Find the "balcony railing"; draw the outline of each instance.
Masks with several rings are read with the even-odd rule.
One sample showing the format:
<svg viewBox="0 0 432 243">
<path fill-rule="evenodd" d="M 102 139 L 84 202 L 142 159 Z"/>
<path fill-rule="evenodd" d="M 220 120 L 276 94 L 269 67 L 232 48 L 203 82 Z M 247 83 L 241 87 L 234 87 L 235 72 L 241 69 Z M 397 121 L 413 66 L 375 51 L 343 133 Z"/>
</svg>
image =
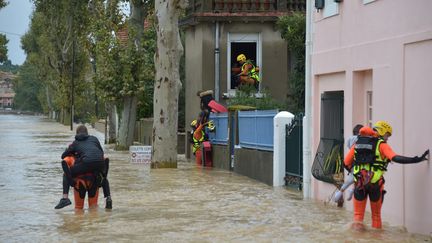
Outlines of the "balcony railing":
<svg viewBox="0 0 432 243">
<path fill-rule="evenodd" d="M 243 12 L 247 13 L 262 12 L 272 12 L 276 11 L 280 12 L 305 11 L 306 5 L 306 0 L 189 0 L 189 5 L 187 9 L 187 15 L 195 13 L 203 12 L 220 13 L 239 13 Z"/>
</svg>

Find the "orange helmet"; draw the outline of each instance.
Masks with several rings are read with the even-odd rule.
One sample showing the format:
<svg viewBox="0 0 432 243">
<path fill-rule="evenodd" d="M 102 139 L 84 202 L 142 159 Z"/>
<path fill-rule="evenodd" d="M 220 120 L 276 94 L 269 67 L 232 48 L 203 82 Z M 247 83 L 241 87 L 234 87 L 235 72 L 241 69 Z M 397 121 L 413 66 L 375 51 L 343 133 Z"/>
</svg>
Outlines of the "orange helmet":
<svg viewBox="0 0 432 243">
<path fill-rule="evenodd" d="M 387 133 L 389 133 L 389 135 L 392 135 L 392 128 L 390 124 L 385 121 L 378 121 L 374 124 L 373 129 L 376 130 L 380 137 L 384 136 Z"/>
</svg>

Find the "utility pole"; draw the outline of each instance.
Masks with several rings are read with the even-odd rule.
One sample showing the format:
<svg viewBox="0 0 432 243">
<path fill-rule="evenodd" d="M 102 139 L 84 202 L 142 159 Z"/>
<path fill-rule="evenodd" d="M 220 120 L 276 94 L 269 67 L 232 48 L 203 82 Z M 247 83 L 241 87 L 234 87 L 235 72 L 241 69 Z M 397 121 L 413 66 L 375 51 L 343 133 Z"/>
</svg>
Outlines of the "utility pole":
<svg viewBox="0 0 432 243">
<path fill-rule="evenodd" d="M 97 86 L 95 82 L 94 89 L 95 106 L 95 114 L 96 118 L 99 118 L 99 107 L 98 109 L 99 104 L 97 92 Z M 93 73 L 95 77 L 96 75 L 97 70 L 96 67 L 96 54 L 94 54 L 94 56 L 91 61 L 91 62 L 93 69 Z"/>
<path fill-rule="evenodd" d="M 72 55 L 72 68 L 71 75 L 71 112 L 70 110 L 71 116 L 71 131 L 73 131 L 74 113 L 74 83 L 75 65 L 75 44 L 76 46 L 75 35 L 73 38 Z"/>
<path fill-rule="evenodd" d="M 74 113 L 74 88 L 75 64 L 75 54 L 76 38 L 74 30 L 74 13 L 75 5 L 73 0 L 72 3 L 72 10 L 71 25 L 71 29 L 73 37 L 72 55 L 71 80 L 71 99 L 70 114 L 71 118 L 70 123 L 70 127 L 71 131 L 73 131 Z"/>
</svg>

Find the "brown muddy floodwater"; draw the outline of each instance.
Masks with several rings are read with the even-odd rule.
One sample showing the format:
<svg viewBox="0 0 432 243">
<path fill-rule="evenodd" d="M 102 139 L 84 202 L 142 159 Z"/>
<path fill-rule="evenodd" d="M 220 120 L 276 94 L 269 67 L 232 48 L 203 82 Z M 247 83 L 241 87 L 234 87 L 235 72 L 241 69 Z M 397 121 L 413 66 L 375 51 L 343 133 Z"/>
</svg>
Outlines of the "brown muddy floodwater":
<svg viewBox="0 0 432 243">
<path fill-rule="evenodd" d="M 13 115 L 0 115 L 0 242 L 431 242 L 430 236 L 412 235 L 400 227 L 395 227 L 384 223 L 384 230 L 378 231 L 368 228 L 366 232 L 354 232 L 348 228 L 352 217 L 351 212 L 320 202 L 302 199 L 302 193 L 288 188 L 274 188 L 243 176 L 227 171 L 215 169 L 203 169 L 183 159 L 179 161 L 178 169 L 165 169 L 149 170 L 142 165 L 129 163 L 129 153 L 113 151 L 110 147 L 105 147 L 106 153 L 111 158 L 109 175 L 113 200 L 113 211 L 105 211 L 102 193 L 99 198 L 99 210 L 76 212 L 72 205 L 59 210 L 53 210 L 62 193 L 61 185 L 62 175 L 60 164 L 60 155 L 69 143 L 73 140 L 74 134 L 68 127 L 42 117 Z M 97 136 L 103 143 L 103 135 L 90 128 L 89 133 Z M 370 225 L 370 219 L 366 219 L 366 224 Z"/>
</svg>

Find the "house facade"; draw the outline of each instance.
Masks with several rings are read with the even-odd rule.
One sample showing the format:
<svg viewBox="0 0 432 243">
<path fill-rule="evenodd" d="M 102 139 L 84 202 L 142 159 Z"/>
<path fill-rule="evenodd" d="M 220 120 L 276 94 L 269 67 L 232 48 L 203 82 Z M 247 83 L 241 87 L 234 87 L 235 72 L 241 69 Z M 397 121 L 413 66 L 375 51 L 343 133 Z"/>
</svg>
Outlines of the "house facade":
<svg viewBox="0 0 432 243">
<path fill-rule="evenodd" d="M 13 85 L 12 81 L 16 76 L 10 73 L 0 72 L 0 107 L 1 109 L 8 108 L 12 108 L 13 106 L 13 102 L 15 94 L 13 90 Z"/>
<path fill-rule="evenodd" d="M 312 15 L 312 51 L 311 56 L 312 68 L 311 88 L 312 94 L 312 151 L 316 151 L 323 138 L 343 140 L 352 134 L 352 128 L 357 124 L 371 125 L 379 120 L 385 120 L 393 126 L 393 134 L 388 141 L 397 154 L 409 156 L 421 155 L 426 149 L 432 148 L 432 114 L 431 110 L 432 100 L 432 83 L 430 79 L 432 75 L 432 14 L 428 13 L 432 6 L 432 2 L 428 0 L 409 1 L 403 0 L 361 0 L 345 1 L 324 0 L 315 2 L 317 8 Z M 432 227 L 432 172 L 431 162 L 423 162 L 418 164 L 406 165 L 391 163 L 385 175 L 386 181 L 385 187 L 387 192 L 382 210 L 383 221 L 393 225 L 404 225 L 408 231 L 430 235 Z M 336 188 L 332 185 L 313 179 L 311 189 L 313 199 L 326 200 Z M 347 202 L 344 206 L 352 211 L 352 202 Z M 343 146 L 345 155 L 347 148 Z"/>
<path fill-rule="evenodd" d="M 220 103 L 226 105 L 228 98 L 234 96 L 237 88 L 234 79 L 235 74 L 234 70 L 239 68 L 236 58 L 239 54 L 244 54 L 259 67 L 260 85 L 258 93 L 265 89 L 277 100 L 283 102 L 286 97 L 288 86 L 288 78 L 290 67 L 289 54 L 286 41 L 282 39 L 280 33 L 276 29 L 275 24 L 279 16 L 287 15 L 294 11 L 305 11 L 305 0 L 267 0 L 247 1 L 237 0 L 233 1 L 213 0 L 191 0 L 186 15 L 180 22 L 185 31 L 185 39 L 186 99 L 185 128 L 189 129 L 189 123 L 196 118 L 200 108 L 197 92 L 203 90 L 213 90 L 215 99 Z"/>
</svg>

